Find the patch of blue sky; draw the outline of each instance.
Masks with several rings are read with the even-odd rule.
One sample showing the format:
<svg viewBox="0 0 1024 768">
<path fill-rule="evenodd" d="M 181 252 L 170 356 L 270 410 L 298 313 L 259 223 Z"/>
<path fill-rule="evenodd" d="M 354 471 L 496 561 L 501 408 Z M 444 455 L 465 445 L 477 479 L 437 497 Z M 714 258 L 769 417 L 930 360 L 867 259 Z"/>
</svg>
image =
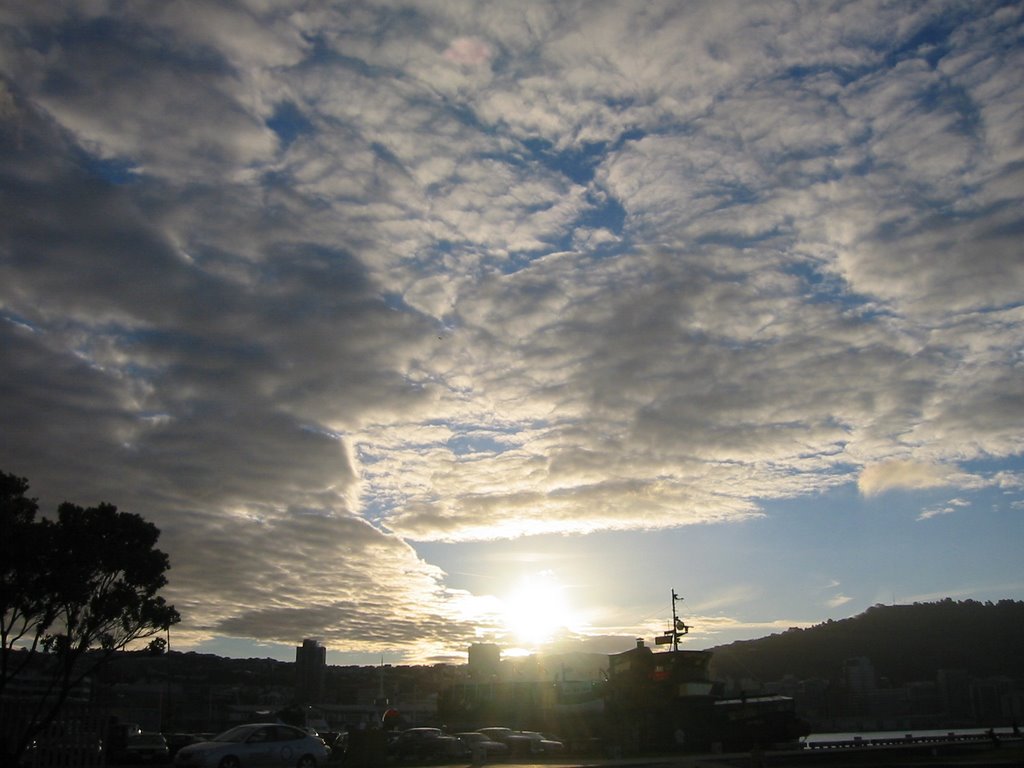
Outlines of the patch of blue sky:
<svg viewBox="0 0 1024 768">
<path fill-rule="evenodd" d="M 411 312 L 415 311 L 405 300 L 403 296 L 397 292 L 387 291 L 380 294 L 381 299 L 387 308 L 400 312 Z"/>
<path fill-rule="evenodd" d="M 34 332 L 39 330 L 38 326 L 28 319 L 18 313 L 14 313 L 9 310 L 0 312 L 0 317 L 3 321 L 19 328 Z"/>
<path fill-rule="evenodd" d="M 302 431 L 321 437 L 325 437 L 332 441 L 339 441 L 343 438 L 343 434 L 318 424 L 310 423 L 299 423 L 298 428 Z"/>
<path fill-rule="evenodd" d="M 155 424 L 169 421 L 174 418 L 171 413 L 165 410 L 147 410 L 136 413 L 136 417 L 140 420 L 150 422 Z"/>
<path fill-rule="evenodd" d="M 627 216 L 626 210 L 617 199 L 605 193 L 588 190 L 586 197 L 587 204 L 572 223 L 552 243 L 555 250 L 566 251 L 581 248 L 591 256 L 597 258 L 606 258 L 621 252 L 626 246 L 624 240 Z M 599 240 L 594 244 L 579 241 L 580 229 L 593 231 L 606 230 L 614 234 L 618 240 Z"/>
<path fill-rule="evenodd" d="M 1017 238 L 1024 236 L 1024 216 L 1018 216 L 1010 221 L 1002 221 L 985 229 L 985 234 L 991 238 L 1004 238 L 1008 237 Z M 975 219 L 1000 213 L 1004 211 L 1013 211 L 1018 204 L 1016 200 L 1004 200 L 995 203 L 974 213 Z M 1015 302 L 1014 306 L 1020 304 Z"/>
<path fill-rule="evenodd" d="M 589 192 L 587 196 L 588 207 L 583 210 L 576 222 L 576 226 L 592 228 L 603 228 L 619 236 L 623 234 L 627 216 L 626 210 L 618 200 L 610 195 L 605 194 L 597 196 Z"/>
<path fill-rule="evenodd" d="M 409 496 L 400 490 L 381 487 L 376 484 L 377 477 L 371 472 L 362 481 L 362 490 L 359 500 L 359 509 L 354 511 L 364 520 L 381 530 L 390 531 L 389 519 L 395 512 L 407 506 L 409 502 Z M 437 501 L 436 497 L 431 497 L 429 501 Z"/>
<path fill-rule="evenodd" d="M 335 50 L 322 34 L 304 36 L 311 45 L 310 50 L 300 67 L 313 67 L 326 65 L 337 66 L 354 71 L 362 75 L 369 77 L 381 71 L 361 59 L 345 55 Z"/>
<path fill-rule="evenodd" d="M 609 152 L 615 152 L 621 149 L 627 142 L 638 141 L 644 138 L 648 132 L 639 128 L 634 128 L 625 131 L 618 136 L 615 142 L 610 145 Z"/>
<path fill-rule="evenodd" d="M 387 147 L 383 144 L 375 141 L 370 143 L 370 148 L 373 152 L 376 158 L 404 171 L 405 167 L 401 160 Z"/>
<path fill-rule="evenodd" d="M 266 125 L 277 135 L 283 148 L 288 148 L 298 137 L 312 133 L 314 129 L 313 125 L 292 101 L 284 101 L 277 105 L 273 115 L 266 121 Z"/>
<path fill-rule="evenodd" d="M 43 51 L 48 50 L 50 45 L 58 45 L 63 48 L 72 48 L 83 44 L 90 46 L 118 38 L 126 34 L 130 29 L 129 24 L 113 15 L 103 16 L 98 15 L 91 18 L 80 16 L 71 16 L 62 23 L 47 27 L 32 27 L 27 30 L 32 46 Z"/>
<path fill-rule="evenodd" d="M 957 120 L 945 126 L 946 130 L 957 132 L 965 136 L 980 139 L 984 131 L 983 119 L 980 107 L 964 87 L 952 84 L 947 79 L 933 84 L 928 88 L 917 95 L 919 106 L 931 112 L 955 115 Z"/>
<path fill-rule="evenodd" d="M 475 424 L 457 424 L 444 422 L 445 426 L 451 429 L 454 434 L 445 444 L 457 456 L 482 453 L 500 454 L 519 445 L 520 441 L 517 436 L 523 429 L 532 428 L 538 425 L 524 425 L 516 423 L 508 425 L 494 424 L 479 425 Z"/>
<path fill-rule="evenodd" d="M 866 74 L 877 69 L 875 65 L 852 66 L 848 65 L 817 64 L 807 65 L 802 64 L 789 67 L 782 73 L 779 79 L 784 80 L 811 80 L 830 75 L 838 84 L 845 86 L 855 82 Z M 839 99 L 838 93 L 827 97 L 834 102 Z"/>
<path fill-rule="evenodd" d="M 77 155 L 80 167 L 92 178 L 114 186 L 122 186 L 139 181 L 141 177 L 137 163 L 130 158 L 122 157 L 103 158 L 79 148 Z"/>
<path fill-rule="evenodd" d="M 556 150 L 553 143 L 543 138 L 527 138 L 520 143 L 527 150 L 528 156 L 545 167 L 561 174 L 577 184 L 586 185 L 594 178 L 596 167 L 606 158 L 608 147 L 607 142 L 585 142 L 578 146 L 562 150 Z"/>
<path fill-rule="evenodd" d="M 811 304 L 839 304 L 844 310 L 855 311 L 862 319 L 885 316 L 889 314 L 878 306 L 875 299 L 852 291 L 848 283 L 838 275 L 824 268 L 824 264 L 808 259 L 803 259 L 790 262 L 782 267 L 783 273 L 799 279 L 805 288 L 802 295 L 803 300 Z"/>
<path fill-rule="evenodd" d="M 992 476 L 1003 472 L 1016 474 L 1023 484 L 1024 482 L 1024 457 L 1018 455 L 1003 457 L 986 456 L 961 462 L 957 465 L 964 471 L 985 476 Z M 1024 484 L 1015 490 L 1024 498 Z"/>
<path fill-rule="evenodd" d="M 862 583 L 856 610 L 868 606 L 876 593 L 894 591 L 905 598 L 914 592 L 940 585 L 951 588 L 955 580 L 965 578 L 963 573 L 948 575 L 940 555 L 950 549 L 949 530 L 937 531 L 920 519 L 923 511 L 947 504 L 955 497 L 971 501 L 973 496 L 953 487 L 939 487 L 920 490 L 896 490 L 870 497 L 860 495 L 853 481 L 811 496 L 761 503 L 767 518 L 743 526 L 735 532 L 749 531 L 767 551 L 790 551 L 805 573 L 821 572 L 846 584 Z M 940 523 L 943 528 L 964 528 L 960 548 L 979 557 L 990 557 L 1009 568 L 1016 557 L 999 538 L 1007 534 L 994 535 L 998 526 L 984 526 L 969 537 L 966 532 L 975 528 L 979 516 L 992 516 L 990 507 L 971 503 L 950 514 Z M 841 550 L 828 544 L 837 540 L 845 543 Z M 781 581 L 793 585 L 791 574 Z M 1020 531 L 1021 521 L 1009 525 Z"/>
<path fill-rule="evenodd" d="M 911 36 L 901 40 L 898 45 L 888 51 L 885 60 L 886 66 L 892 66 L 900 61 L 910 58 L 922 58 L 933 68 L 952 48 L 949 42 L 950 35 L 964 24 L 962 12 L 952 10 L 946 14 L 934 16 Z"/>
<path fill-rule="evenodd" d="M 449 439 L 445 445 L 457 456 L 463 456 L 479 454 L 499 454 L 508 449 L 508 445 L 503 441 L 486 434 L 473 434 L 469 435 L 457 435 Z"/>
<path fill-rule="evenodd" d="M 510 253 L 496 265 L 503 275 L 511 275 L 529 267 L 536 260 L 554 251 L 563 250 L 560 243 L 566 238 L 560 238 L 548 246 L 526 251 L 516 251 Z"/>
<path fill-rule="evenodd" d="M 952 13 L 932 18 L 913 35 L 899 42 L 896 46 L 887 48 L 887 40 L 874 46 L 874 50 L 881 57 L 859 65 L 822 63 L 807 65 L 795 65 L 788 68 L 781 74 L 781 79 L 806 80 L 826 76 L 832 76 L 839 85 L 846 86 L 881 68 L 891 68 L 908 59 L 923 59 L 933 68 L 951 49 L 948 36 L 963 23 L 958 13 Z M 856 41 L 865 44 L 871 41 Z M 829 98 L 837 99 L 837 95 Z"/>
<path fill-rule="evenodd" d="M 355 456 L 361 464 L 368 465 L 374 465 L 383 461 L 383 455 L 368 448 L 364 445 L 358 443 L 354 447 Z"/>
</svg>

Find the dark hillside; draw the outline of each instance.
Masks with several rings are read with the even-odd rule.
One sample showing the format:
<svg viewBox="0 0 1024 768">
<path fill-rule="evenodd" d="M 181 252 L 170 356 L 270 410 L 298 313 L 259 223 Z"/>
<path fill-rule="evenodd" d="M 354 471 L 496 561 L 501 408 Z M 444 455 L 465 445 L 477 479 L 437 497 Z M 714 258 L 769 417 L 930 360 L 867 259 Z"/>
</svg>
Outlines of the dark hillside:
<svg viewBox="0 0 1024 768">
<path fill-rule="evenodd" d="M 938 669 L 958 669 L 978 677 L 998 676 L 1024 677 L 1024 602 L 1002 599 L 997 604 L 947 599 L 940 602 L 890 606 L 877 605 L 852 618 L 828 622 L 806 629 L 793 629 L 756 640 L 737 642 L 716 648 L 712 668 L 715 678 L 751 678 L 763 682 L 778 680 L 790 673 L 800 679 L 817 678 L 838 679 L 845 659 L 862 656 L 870 659 L 878 676 L 898 685 L 920 680 L 933 680 Z"/>
</svg>

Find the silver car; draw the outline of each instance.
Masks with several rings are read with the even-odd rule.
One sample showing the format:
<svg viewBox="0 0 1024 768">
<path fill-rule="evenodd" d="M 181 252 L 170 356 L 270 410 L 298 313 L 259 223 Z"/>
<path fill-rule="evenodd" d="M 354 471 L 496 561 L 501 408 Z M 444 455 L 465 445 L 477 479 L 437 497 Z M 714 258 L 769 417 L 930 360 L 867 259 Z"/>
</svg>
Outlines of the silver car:
<svg viewBox="0 0 1024 768">
<path fill-rule="evenodd" d="M 174 764 L 180 768 L 260 768 L 264 766 L 274 766 L 284 768 L 310 768 L 327 762 L 329 750 L 321 739 L 295 727 L 281 724 L 258 723 L 237 726 L 222 733 L 212 739 L 183 747 L 176 754 Z"/>
</svg>

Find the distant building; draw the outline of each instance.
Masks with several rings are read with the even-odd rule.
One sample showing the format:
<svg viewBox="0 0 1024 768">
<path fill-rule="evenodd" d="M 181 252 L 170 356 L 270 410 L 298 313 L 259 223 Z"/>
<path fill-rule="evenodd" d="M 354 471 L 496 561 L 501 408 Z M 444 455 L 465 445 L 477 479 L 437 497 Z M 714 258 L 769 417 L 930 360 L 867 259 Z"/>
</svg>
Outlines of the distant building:
<svg viewBox="0 0 1024 768">
<path fill-rule="evenodd" d="M 501 652 L 498 645 L 487 643 L 478 643 L 469 646 L 468 653 L 468 670 L 471 678 L 478 680 L 484 680 L 498 676 L 500 670 Z"/>
<path fill-rule="evenodd" d="M 876 678 L 874 668 L 870 660 L 863 656 L 844 660 L 843 667 L 844 680 L 849 691 L 855 695 L 864 695 L 876 690 Z"/>
<path fill-rule="evenodd" d="M 326 669 L 326 648 L 318 641 L 311 639 L 304 639 L 302 646 L 296 648 L 296 698 L 299 704 L 319 703 L 323 700 Z"/>
</svg>

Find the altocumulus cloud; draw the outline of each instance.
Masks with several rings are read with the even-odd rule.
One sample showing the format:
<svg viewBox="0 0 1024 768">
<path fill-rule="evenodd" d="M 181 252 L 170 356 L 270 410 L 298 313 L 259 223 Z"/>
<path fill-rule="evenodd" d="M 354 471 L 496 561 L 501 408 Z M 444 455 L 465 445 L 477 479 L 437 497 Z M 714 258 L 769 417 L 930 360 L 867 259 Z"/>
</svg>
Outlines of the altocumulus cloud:
<svg viewBox="0 0 1024 768">
<path fill-rule="evenodd" d="M 1019 339 L 1024 335 L 1024 261 L 1020 257 L 1024 86 L 1019 3 L 926 4 L 342 3 L 79 4 L 12 2 L 2 12 L 0 324 L 4 357 L 0 467 L 27 476 L 43 502 L 110 500 L 157 522 L 175 566 L 169 596 L 182 610 L 185 642 L 223 634 L 287 642 L 312 634 L 354 650 L 448 655 L 497 621 L 489 600 L 446 587 L 446 574 L 417 555 L 411 543 L 674 527 L 763 516 L 762 503 L 858 482 L 865 495 L 896 488 L 1019 486 L 1019 477 L 987 471 L 984 462 L 1024 451 Z"/>
</svg>

